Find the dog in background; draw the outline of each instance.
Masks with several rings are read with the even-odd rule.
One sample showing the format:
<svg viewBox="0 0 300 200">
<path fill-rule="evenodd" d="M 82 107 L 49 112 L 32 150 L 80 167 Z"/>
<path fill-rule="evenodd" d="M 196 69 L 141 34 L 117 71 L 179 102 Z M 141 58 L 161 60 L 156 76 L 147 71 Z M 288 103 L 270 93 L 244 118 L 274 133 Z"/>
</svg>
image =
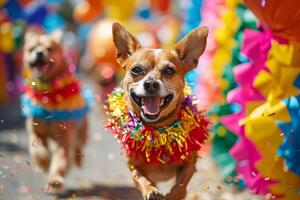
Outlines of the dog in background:
<svg viewBox="0 0 300 200">
<path fill-rule="evenodd" d="M 40 30 L 36 28 L 32 28 L 25 34 L 23 54 L 25 89 L 25 93 L 21 98 L 23 114 L 26 116 L 26 127 L 30 137 L 29 151 L 38 168 L 48 173 L 48 186 L 52 188 L 56 191 L 60 191 L 63 187 L 65 177 L 73 162 L 80 166 L 82 161 L 82 149 L 87 139 L 87 120 L 86 115 L 88 108 L 88 101 L 82 93 L 78 79 L 74 76 L 74 69 L 68 65 L 64 56 L 63 48 L 60 43 L 62 32 L 57 31 L 50 35 L 45 34 Z"/>
<path fill-rule="evenodd" d="M 176 44 L 174 48 L 170 50 L 142 48 L 138 40 L 121 25 L 118 23 L 114 23 L 112 28 L 114 44 L 116 48 L 118 62 L 125 70 L 125 76 L 122 83 L 126 105 L 134 114 L 138 119 L 138 123 L 142 122 L 143 126 L 158 130 L 154 135 L 149 135 L 149 137 L 156 136 L 160 134 L 170 134 L 159 130 L 160 127 L 168 127 L 177 120 L 185 100 L 184 90 L 185 86 L 185 74 L 197 66 L 198 60 L 205 50 L 208 31 L 208 27 L 200 27 L 194 30 Z M 178 152 L 179 155 L 172 154 L 179 157 L 180 163 L 174 162 L 169 162 L 173 157 L 163 156 L 159 153 L 154 157 L 146 153 L 145 159 L 140 159 L 142 154 L 147 151 L 147 144 L 152 143 L 156 147 L 148 151 L 158 152 L 163 145 L 159 145 L 160 141 L 156 141 L 151 137 L 147 143 L 148 138 L 141 133 L 136 140 L 133 135 L 142 128 L 137 127 L 128 137 L 124 134 L 125 128 L 118 136 L 121 143 L 129 138 L 130 142 L 122 146 L 125 148 L 130 148 L 139 152 L 128 156 L 128 163 L 135 185 L 139 189 L 146 200 L 166 199 L 167 200 L 180 200 L 185 198 L 187 186 L 195 170 L 195 165 L 197 157 L 196 150 L 191 151 L 188 158 Z M 160 192 L 156 186 L 156 182 L 168 180 L 176 175 L 176 182 L 169 193 L 164 195 Z M 193 128 L 199 130 L 202 128 L 191 125 L 192 128 L 186 140 L 193 134 L 197 135 Z M 162 164 L 153 163 L 146 161 L 152 159 L 160 161 Z M 207 131 L 203 129 L 203 138 L 198 140 L 201 142 L 206 137 Z M 142 146 L 135 148 L 134 145 L 142 143 Z M 111 129 L 116 132 L 121 126 Z M 126 127 L 126 122 L 121 122 L 122 126 Z M 164 136 L 163 138 L 173 139 L 168 136 Z M 171 140 L 169 145 L 175 145 Z M 178 130 L 182 133 L 186 130 Z M 187 120 L 182 123 L 189 123 Z M 194 117 L 193 114 L 187 116 Z M 119 119 L 115 119 L 116 124 Z M 118 97 L 121 95 L 113 95 Z"/>
</svg>

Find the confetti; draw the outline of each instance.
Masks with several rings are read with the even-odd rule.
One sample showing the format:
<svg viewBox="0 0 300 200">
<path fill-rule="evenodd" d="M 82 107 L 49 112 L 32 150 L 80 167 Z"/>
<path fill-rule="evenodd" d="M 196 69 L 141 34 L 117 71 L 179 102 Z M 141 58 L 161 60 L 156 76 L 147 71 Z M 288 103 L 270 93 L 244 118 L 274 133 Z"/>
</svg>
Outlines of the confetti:
<svg viewBox="0 0 300 200">
<path fill-rule="evenodd" d="M 20 164 L 22 160 L 22 157 L 19 155 L 15 155 L 13 158 L 13 159 L 16 164 Z"/>
<path fill-rule="evenodd" d="M 274 116 L 276 113 L 275 112 L 273 113 L 268 114 L 268 117 Z"/>
<path fill-rule="evenodd" d="M 31 166 L 31 165 L 29 161 L 27 160 L 26 159 L 26 163 L 30 168 Z"/>
<path fill-rule="evenodd" d="M 101 134 L 99 133 L 94 133 L 93 138 L 95 141 L 100 141 L 102 138 Z"/>
<path fill-rule="evenodd" d="M 115 155 L 111 153 L 108 153 L 107 156 L 109 160 L 114 160 L 115 159 Z"/>
<path fill-rule="evenodd" d="M 210 186 L 206 185 L 205 187 L 204 185 L 202 189 L 206 191 L 210 189 Z"/>
<path fill-rule="evenodd" d="M 30 188 L 27 186 L 22 186 L 20 189 L 21 194 L 22 193 L 26 193 L 30 192 Z"/>
</svg>

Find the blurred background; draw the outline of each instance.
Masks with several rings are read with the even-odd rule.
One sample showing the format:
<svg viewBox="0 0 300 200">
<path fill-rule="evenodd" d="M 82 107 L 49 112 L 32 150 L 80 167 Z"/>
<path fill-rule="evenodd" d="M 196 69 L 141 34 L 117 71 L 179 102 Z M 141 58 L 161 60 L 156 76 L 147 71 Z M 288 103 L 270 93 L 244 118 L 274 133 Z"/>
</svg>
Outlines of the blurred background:
<svg viewBox="0 0 300 200">
<path fill-rule="evenodd" d="M 104 130 L 105 119 L 102 105 L 107 95 L 122 79 L 123 72 L 115 59 L 115 52 L 112 41 L 111 28 L 112 22 L 119 21 L 132 33 L 137 36 L 143 47 L 160 48 L 172 48 L 175 43 L 193 29 L 203 24 L 209 27 L 209 34 L 207 48 L 199 63 L 198 68 L 186 74 L 186 80 L 199 100 L 200 106 L 207 111 L 213 124 L 210 137 L 203 151 L 199 152 L 200 159 L 197 165 L 198 170 L 190 183 L 188 199 L 200 200 L 265 199 L 282 199 L 293 200 L 300 199 L 300 78 L 300 2 L 294 0 L 125 0 L 0 0 L 0 199 L 142 199 L 132 184 L 120 147 L 110 133 Z M 23 92 L 22 69 L 22 49 L 24 33 L 29 26 L 41 26 L 48 34 L 60 28 L 64 33 L 62 40 L 66 58 L 77 66 L 77 73 L 85 84 L 93 89 L 95 104 L 89 116 L 91 126 L 89 132 L 90 139 L 84 155 L 85 161 L 83 169 L 73 169 L 67 180 L 67 192 L 60 196 L 52 196 L 43 193 L 42 188 L 46 181 L 44 175 L 33 171 L 31 161 L 28 154 L 28 139 L 20 109 L 19 97 Z M 161 186 L 166 191 L 170 184 Z"/>
</svg>

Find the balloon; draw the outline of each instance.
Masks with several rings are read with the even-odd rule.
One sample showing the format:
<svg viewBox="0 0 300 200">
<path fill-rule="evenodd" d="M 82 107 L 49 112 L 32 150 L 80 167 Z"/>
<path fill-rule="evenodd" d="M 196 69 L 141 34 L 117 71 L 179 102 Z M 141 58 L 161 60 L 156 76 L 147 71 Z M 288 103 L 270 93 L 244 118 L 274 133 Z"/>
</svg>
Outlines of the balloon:
<svg viewBox="0 0 300 200">
<path fill-rule="evenodd" d="M 180 31 L 180 24 L 179 20 L 174 17 L 173 17 L 170 15 L 165 15 L 158 20 L 154 26 L 154 30 L 159 40 L 161 48 L 172 48 L 176 42 Z M 153 26 L 152 23 L 151 26 Z"/>
<path fill-rule="evenodd" d="M 156 29 L 156 27 L 151 26 L 148 21 L 143 20 L 139 19 L 133 19 L 129 21 L 128 22 L 126 25 L 130 32 L 134 33 L 137 38 L 141 44 L 142 47 L 153 48 L 158 48 L 159 44 L 159 40 L 155 33 L 157 32 Z M 161 24 L 159 21 L 158 24 Z M 160 26 L 161 28 L 163 27 L 161 26 Z"/>
<path fill-rule="evenodd" d="M 64 29 L 65 27 L 65 21 L 63 17 L 57 13 L 52 13 L 48 15 L 47 15 L 45 19 L 43 25 L 44 23 L 44 27 L 46 31 L 50 33 L 57 29 Z"/>
<path fill-rule="evenodd" d="M 126 20 L 133 15 L 134 12 L 136 7 L 136 0 L 127 0 L 125 4 L 123 0 L 104 0 L 105 4 L 104 4 L 106 9 L 106 13 L 109 18 L 116 19 L 121 21 L 125 21 Z"/>
<path fill-rule="evenodd" d="M 7 53 L 11 53 L 14 49 L 15 47 L 14 38 L 13 40 L 13 35 L 12 30 L 13 32 L 13 26 L 11 22 L 5 22 L 0 25 L 0 48 L 3 52 Z"/>
<path fill-rule="evenodd" d="M 145 19 L 150 19 L 151 15 L 152 14 L 150 9 L 148 8 L 150 7 L 144 6 L 143 6 L 139 8 L 138 12 L 138 16 Z"/>
<path fill-rule="evenodd" d="M 25 10 L 25 17 L 29 25 L 30 24 L 35 24 L 42 25 L 45 19 L 48 14 L 48 12 L 46 7 L 47 6 L 41 3 L 37 3 L 29 7 Z"/>
<path fill-rule="evenodd" d="M 180 37 L 182 38 L 195 28 L 199 26 L 201 21 L 201 16 L 202 0 L 190 0 L 188 4 L 189 5 L 186 5 L 184 4 L 182 9 L 185 14 L 184 15 L 184 22 L 182 26 L 181 35 Z"/>
<path fill-rule="evenodd" d="M 97 22 L 91 31 L 87 42 L 87 48 L 91 58 L 94 62 L 94 64 L 106 63 L 110 63 L 117 67 L 119 66 L 119 65 L 116 60 L 115 56 L 116 54 L 112 38 L 112 24 L 113 22 L 109 20 L 102 20 L 98 22 Z"/>
<path fill-rule="evenodd" d="M 99 16 L 100 16 L 103 10 L 103 5 L 101 0 L 85 0 L 87 1 L 83 1 L 76 6 L 74 10 L 73 15 L 74 19 L 79 23 L 86 23 L 92 21 L 98 17 Z"/>
<path fill-rule="evenodd" d="M 23 18 L 24 16 L 22 9 L 19 3 L 15 0 L 10 0 L 5 4 L 4 8 L 8 13 L 9 16 L 14 20 Z"/>
<path fill-rule="evenodd" d="M 20 49 L 22 45 L 24 32 L 25 28 L 25 21 L 21 20 L 17 20 L 13 28 L 13 37 L 15 42 L 15 46 L 18 50 L 19 47 Z"/>
<path fill-rule="evenodd" d="M 153 10 L 158 11 L 162 13 L 164 13 L 168 12 L 170 5 L 170 1 L 172 0 L 151 0 L 150 3 L 151 1 L 151 6 Z M 199 11 L 200 13 L 200 10 Z"/>
<path fill-rule="evenodd" d="M 0 6 L 3 6 L 7 1 L 8 0 L 0 0 Z"/>
<path fill-rule="evenodd" d="M 283 38 L 300 42 L 300 1 L 292 0 L 283 0 L 285 1 L 279 0 L 243 0 L 247 6 L 256 16 L 264 25 L 268 26 L 275 35 Z"/>
<path fill-rule="evenodd" d="M 18 1 L 23 8 L 29 5 L 32 1 L 33 0 L 18 0 Z"/>
<path fill-rule="evenodd" d="M 6 77 L 7 79 L 6 75 L 7 73 L 6 71 L 6 67 L 5 67 L 6 65 L 3 54 L 0 51 L 0 105 L 1 105 L 6 101 L 7 97 L 7 92 L 5 87 L 6 85 Z"/>
</svg>

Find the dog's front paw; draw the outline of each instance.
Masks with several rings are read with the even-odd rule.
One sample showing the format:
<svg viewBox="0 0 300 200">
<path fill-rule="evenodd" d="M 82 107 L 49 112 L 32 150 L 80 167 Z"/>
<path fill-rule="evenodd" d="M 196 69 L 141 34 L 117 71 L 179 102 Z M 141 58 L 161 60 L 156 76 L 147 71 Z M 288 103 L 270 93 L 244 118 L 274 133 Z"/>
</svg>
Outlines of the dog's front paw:
<svg viewBox="0 0 300 200">
<path fill-rule="evenodd" d="M 47 191 L 45 192 L 50 193 L 59 193 L 63 191 L 64 179 L 62 176 L 53 176 L 55 177 L 51 177 L 48 182 Z"/>
<path fill-rule="evenodd" d="M 164 195 L 162 194 L 158 191 L 153 191 L 149 193 L 148 193 L 145 199 L 146 200 L 164 200 Z"/>
</svg>

